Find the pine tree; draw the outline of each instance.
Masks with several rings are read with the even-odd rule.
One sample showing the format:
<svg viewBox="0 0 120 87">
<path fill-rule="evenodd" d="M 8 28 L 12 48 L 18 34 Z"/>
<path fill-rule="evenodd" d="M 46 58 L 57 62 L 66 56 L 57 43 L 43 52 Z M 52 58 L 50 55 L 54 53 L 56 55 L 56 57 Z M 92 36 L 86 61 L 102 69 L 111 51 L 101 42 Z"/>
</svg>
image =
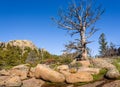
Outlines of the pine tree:
<svg viewBox="0 0 120 87">
<path fill-rule="evenodd" d="M 105 35 L 106 34 L 102 33 L 99 38 L 100 49 L 99 54 L 100 52 L 100 56 L 105 57 L 106 55 L 107 49 L 108 45 L 107 47 L 107 42 L 105 36 Z"/>
<path fill-rule="evenodd" d="M 35 65 L 40 62 L 38 55 L 38 54 L 35 50 L 31 50 L 33 51 L 29 52 L 27 58 L 25 62 L 31 64 L 31 65 Z"/>
</svg>

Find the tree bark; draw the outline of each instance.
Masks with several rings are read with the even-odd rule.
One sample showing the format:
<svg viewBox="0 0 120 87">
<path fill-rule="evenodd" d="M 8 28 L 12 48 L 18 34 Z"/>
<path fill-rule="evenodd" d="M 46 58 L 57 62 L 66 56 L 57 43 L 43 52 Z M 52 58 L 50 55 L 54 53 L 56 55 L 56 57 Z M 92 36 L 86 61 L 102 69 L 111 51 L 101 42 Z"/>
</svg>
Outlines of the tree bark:
<svg viewBox="0 0 120 87">
<path fill-rule="evenodd" d="M 81 38 L 81 44 L 82 48 L 81 49 L 82 53 L 81 56 L 81 60 L 87 60 L 87 56 L 86 43 L 85 32 L 86 28 L 84 27 L 83 27 L 80 34 Z"/>
</svg>

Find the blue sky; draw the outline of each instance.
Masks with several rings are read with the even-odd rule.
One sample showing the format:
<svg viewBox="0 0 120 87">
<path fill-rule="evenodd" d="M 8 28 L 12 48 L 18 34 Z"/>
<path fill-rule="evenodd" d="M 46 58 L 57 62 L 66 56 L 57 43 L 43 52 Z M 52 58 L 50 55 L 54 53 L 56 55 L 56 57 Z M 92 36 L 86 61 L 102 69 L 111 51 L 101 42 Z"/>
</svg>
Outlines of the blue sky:
<svg viewBox="0 0 120 87">
<path fill-rule="evenodd" d="M 64 49 L 64 44 L 66 44 L 71 39 L 65 30 L 59 29 L 57 27 L 51 19 L 51 17 L 57 17 L 57 12 L 60 7 L 65 8 L 67 7 L 67 3 L 71 0 L 0 0 L 0 41 L 6 42 L 10 40 L 14 40 L 18 39 L 23 40 L 30 40 L 38 47 L 47 49 L 50 53 L 55 54 L 61 54 Z M 94 42 L 88 45 L 92 50 L 92 54 L 98 54 L 98 47 L 99 49 L 98 39 L 101 33 L 104 32 L 106 36 L 106 38 L 108 42 L 112 42 L 117 45 L 120 45 L 120 4 L 119 6 L 120 0 L 97 0 L 97 1 L 102 3 L 103 6 L 106 10 L 104 14 L 102 15 L 100 20 L 96 23 L 96 27 L 101 29 L 97 32 L 96 32 L 90 40 L 94 41 Z"/>
</svg>

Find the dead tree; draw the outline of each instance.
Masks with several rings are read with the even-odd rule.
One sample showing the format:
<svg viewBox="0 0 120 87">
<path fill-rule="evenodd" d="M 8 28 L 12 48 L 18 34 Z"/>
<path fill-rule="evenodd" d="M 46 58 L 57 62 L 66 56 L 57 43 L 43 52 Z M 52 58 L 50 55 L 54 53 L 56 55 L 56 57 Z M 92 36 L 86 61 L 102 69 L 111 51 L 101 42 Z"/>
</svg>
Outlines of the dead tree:
<svg viewBox="0 0 120 87">
<path fill-rule="evenodd" d="M 77 50 L 78 53 L 79 51 L 78 57 L 82 57 L 79 59 L 83 60 L 87 60 L 87 48 L 86 50 L 87 46 L 85 46 L 89 43 L 91 43 L 91 41 L 88 41 L 88 37 L 89 39 L 98 29 L 95 28 L 95 24 L 96 22 L 100 17 L 103 13 L 104 11 L 101 7 L 101 5 L 97 6 L 96 5 L 96 1 L 94 0 L 79 0 L 79 1 L 77 4 L 75 0 L 68 6 L 68 8 L 64 10 L 60 10 L 58 16 L 60 17 L 58 19 L 54 18 L 53 19 L 57 24 L 59 28 L 66 29 L 68 31 L 71 36 L 78 34 L 78 38 L 73 42 L 71 42 L 67 45 L 65 45 L 68 50 L 73 49 Z"/>
</svg>

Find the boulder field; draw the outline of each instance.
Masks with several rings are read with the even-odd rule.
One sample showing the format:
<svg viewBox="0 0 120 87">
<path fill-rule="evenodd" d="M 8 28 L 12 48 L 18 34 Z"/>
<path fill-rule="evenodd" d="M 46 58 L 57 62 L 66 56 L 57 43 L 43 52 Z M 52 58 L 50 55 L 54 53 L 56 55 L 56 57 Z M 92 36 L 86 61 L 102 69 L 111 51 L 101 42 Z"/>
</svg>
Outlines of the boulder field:
<svg viewBox="0 0 120 87">
<path fill-rule="evenodd" d="M 0 87 L 42 87 L 46 82 L 57 83 L 65 83 L 70 84 L 84 82 L 92 82 L 94 80 L 93 77 L 94 74 L 99 74 L 101 69 L 104 68 L 108 70 L 106 74 L 104 75 L 108 78 L 113 79 L 119 78 L 120 75 L 118 70 L 117 70 L 115 66 L 102 59 L 91 59 L 89 63 L 84 61 L 78 62 L 81 63 L 81 66 L 77 67 L 77 70 L 74 66 L 74 68 L 69 67 L 69 65 L 61 65 L 54 69 L 50 68 L 49 65 L 41 64 L 39 64 L 35 67 L 31 67 L 27 64 L 22 64 L 14 67 L 8 70 L 0 70 Z M 91 63 L 92 64 L 96 67 L 89 67 Z M 105 85 L 104 87 L 106 87 Z"/>
</svg>

